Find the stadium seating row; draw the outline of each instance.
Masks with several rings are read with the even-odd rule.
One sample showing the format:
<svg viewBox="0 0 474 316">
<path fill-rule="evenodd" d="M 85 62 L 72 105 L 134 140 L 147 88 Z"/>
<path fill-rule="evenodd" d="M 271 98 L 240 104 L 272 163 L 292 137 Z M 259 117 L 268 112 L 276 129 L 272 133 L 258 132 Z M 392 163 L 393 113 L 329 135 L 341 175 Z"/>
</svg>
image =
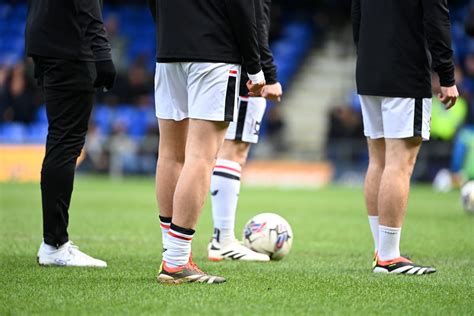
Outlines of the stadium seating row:
<svg viewBox="0 0 474 316">
<path fill-rule="evenodd" d="M 283 86 L 287 87 L 291 78 L 296 72 L 311 47 L 314 36 L 314 30 L 310 21 L 291 20 L 283 26 L 282 33 L 278 40 L 271 44 L 278 70 L 278 77 Z M 104 9 L 104 18 L 113 15 L 117 16 L 121 22 L 120 29 L 121 35 L 128 39 L 128 49 L 127 56 L 130 61 L 141 55 L 147 57 L 151 70 L 154 65 L 154 54 L 155 48 L 154 29 L 150 27 L 151 17 L 146 7 L 129 5 L 111 7 L 107 5 Z M 156 123 L 153 106 L 144 109 L 131 105 L 121 105 L 113 108 L 102 105 L 96 105 L 91 121 L 97 126 L 98 132 L 104 135 L 110 135 L 118 130 L 124 131 L 130 136 L 136 138 L 143 137 L 149 128 L 153 127 Z M 24 42 L 23 38 L 24 22 L 26 18 L 26 5 L 0 5 L 0 15 L 1 19 L 0 30 L 16 30 L 11 32 L 6 32 L 8 40 L 0 41 L 0 65 L 11 65 L 23 59 L 24 53 Z M 0 143 L 44 143 L 47 131 L 47 123 L 44 106 L 38 110 L 35 121 L 29 126 L 16 123 L 6 123 L 0 124 Z"/>
</svg>

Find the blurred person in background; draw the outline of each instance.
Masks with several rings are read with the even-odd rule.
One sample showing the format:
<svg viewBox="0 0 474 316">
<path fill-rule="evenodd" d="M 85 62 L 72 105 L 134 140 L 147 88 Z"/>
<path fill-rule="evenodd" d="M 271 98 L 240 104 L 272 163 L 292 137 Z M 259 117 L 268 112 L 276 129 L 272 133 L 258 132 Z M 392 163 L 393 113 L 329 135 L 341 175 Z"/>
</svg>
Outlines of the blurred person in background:
<svg viewBox="0 0 474 316">
<path fill-rule="evenodd" d="M 456 137 L 454 143 L 451 164 L 452 180 L 454 187 L 460 187 L 464 182 L 474 180 L 474 91 L 470 91 L 471 102 L 470 102 L 468 110 L 466 124 L 461 128 Z M 471 7 L 465 23 L 465 31 L 469 36 L 474 37 L 474 1 L 471 1 Z M 466 69 L 468 74 L 472 77 L 474 77 L 474 53 L 468 56 L 469 60 L 466 60 Z"/>
<path fill-rule="evenodd" d="M 139 167 L 137 154 L 138 150 L 138 145 L 127 133 L 126 125 L 119 121 L 113 127 L 112 135 L 108 140 L 108 148 L 110 160 L 109 166 L 110 166 L 109 172 L 112 177 L 121 177 L 124 173 L 131 172 L 129 173 L 137 172 Z"/>
<path fill-rule="evenodd" d="M 5 116 L 5 112 L 8 107 L 7 106 L 6 100 L 7 96 L 7 79 L 9 74 L 9 70 L 7 66 L 3 65 L 0 65 L 0 122 L 8 121 Z"/>
<path fill-rule="evenodd" d="M 260 128 L 267 104 L 266 98 L 273 101 L 279 101 L 282 94 L 282 88 L 277 79 L 276 66 L 273 61 L 273 56 L 269 46 L 269 37 L 271 0 L 256 0 L 255 4 L 261 63 L 267 85 L 263 88 L 262 97 L 251 97 L 245 83 L 249 80 L 244 69 L 241 75 L 240 82 L 241 82 L 237 121 L 231 122 L 227 131 L 224 142 L 218 153 L 216 164 L 214 168 L 210 187 L 214 228 L 214 233 L 208 248 L 208 259 L 212 261 L 221 261 L 225 259 L 245 261 L 270 261 L 270 256 L 258 253 L 246 247 L 236 239 L 234 233 L 236 214 L 241 184 L 240 179 L 242 170 L 247 160 L 251 144 L 258 143 Z"/>
<path fill-rule="evenodd" d="M 120 22 L 118 16 L 112 14 L 107 17 L 104 23 L 106 28 L 109 41 L 111 45 L 112 51 L 111 49 L 112 58 L 115 62 L 114 63 L 118 72 L 126 72 L 128 67 L 126 52 L 128 43 L 127 38 L 120 34 Z"/>
<path fill-rule="evenodd" d="M 438 73 L 441 87 L 439 99 L 448 108 L 454 106 L 458 93 L 455 83 L 450 21 L 447 0 L 402 0 L 394 2 L 389 0 L 352 0 L 353 36 L 357 51 L 357 67 L 356 72 L 357 92 L 360 96 L 363 117 L 364 133 L 367 138 L 369 153 L 369 163 L 365 183 L 365 198 L 375 249 L 373 272 L 381 273 L 421 275 L 437 272 L 435 268 L 416 264 L 400 254 L 399 246 L 402 226 L 406 212 L 412 172 L 422 141 L 429 139 L 430 133 L 431 101 L 432 94 L 431 81 L 431 66 Z"/>
<path fill-rule="evenodd" d="M 332 109 L 329 114 L 329 129 L 326 144 L 326 151 L 327 157 L 335 167 L 334 179 L 338 181 L 342 181 L 350 184 L 354 181 L 360 181 L 361 176 L 357 177 L 357 173 L 361 174 L 366 163 L 365 144 L 366 141 L 363 133 L 362 124 L 362 118 L 360 109 L 351 104 L 343 104 Z"/>
<path fill-rule="evenodd" d="M 460 127 L 465 121 L 467 117 L 468 105 L 467 101 L 461 96 L 457 97 L 456 106 L 448 110 L 444 104 L 440 101 L 439 94 L 441 91 L 441 87 L 439 83 L 439 77 L 436 73 L 432 73 L 432 88 L 433 92 L 432 105 L 431 128 L 431 137 L 436 140 L 440 140 L 448 142 L 452 141 L 456 133 Z M 460 67 L 455 67 L 455 79 L 458 86 L 462 86 L 463 76 Z"/>
<path fill-rule="evenodd" d="M 46 152 L 43 162 L 41 174 L 41 183 L 43 218 L 43 240 L 38 252 L 38 264 L 43 265 L 89 267 L 107 267 L 106 262 L 88 256 L 69 240 L 68 232 L 69 216 L 69 209 L 73 187 L 76 163 L 84 144 L 93 103 L 95 88 L 112 88 L 115 77 L 115 68 L 111 58 L 111 49 L 102 20 L 100 0 L 76 0 L 72 1 L 54 0 L 28 0 L 28 15 L 25 34 L 27 55 L 34 58 L 36 77 L 43 90 L 49 126 L 46 144 Z"/>
<path fill-rule="evenodd" d="M 288 150 L 288 146 L 285 135 L 286 129 L 285 119 L 280 106 L 272 106 L 268 111 L 266 118 L 266 140 L 272 147 L 273 152 L 279 153 L 283 153 Z"/>
<path fill-rule="evenodd" d="M 455 139 L 454 143 L 451 163 L 452 181 L 454 187 L 459 188 L 464 182 L 474 180 L 474 122 L 471 122 L 462 127 Z"/>
<path fill-rule="evenodd" d="M 124 104 L 140 106 L 151 106 L 153 100 L 150 92 L 153 86 L 153 78 L 144 65 L 138 59 L 125 71 L 118 74 L 117 79 L 112 90 L 105 92 L 99 92 L 97 97 L 98 101 L 110 106 L 115 106 L 120 104 Z"/>
<path fill-rule="evenodd" d="M 466 18 L 465 25 L 465 31 L 467 35 L 474 37 L 474 1 L 471 0 L 471 2 L 469 12 Z"/>
<path fill-rule="evenodd" d="M 116 87 L 121 89 L 121 93 L 119 93 L 121 102 L 136 105 L 149 105 L 153 103 L 153 101 L 149 93 L 153 86 L 153 81 L 151 76 L 147 72 L 144 66 L 139 63 L 134 63 L 129 70 L 127 76 L 126 86 L 122 87 Z"/>
<path fill-rule="evenodd" d="M 20 62 L 13 66 L 13 67 L 9 72 L 7 67 L 0 70 L 0 109 L 1 117 L 0 121 L 8 122 L 31 123 L 34 119 L 39 104 L 36 103 L 35 92 L 33 85 L 33 83 L 27 75 L 24 62 Z"/>
<path fill-rule="evenodd" d="M 90 123 L 89 126 L 86 141 L 84 147 L 84 151 L 85 157 L 83 161 L 80 166 L 80 170 L 92 170 L 96 172 L 103 172 L 109 169 L 109 160 L 107 154 L 105 150 L 107 139 L 107 137 L 101 133 L 99 129 L 94 123 Z"/>
<path fill-rule="evenodd" d="M 173 284 L 189 282 L 198 282 L 212 284 L 225 282 L 225 278 L 209 275 L 198 268 L 193 262 L 191 255 L 191 245 L 196 225 L 209 190 L 210 178 L 217 154 L 224 140 L 229 123 L 236 118 L 241 66 L 243 62 L 249 77 L 248 90 L 255 96 L 260 96 L 265 85 L 265 78 L 260 63 L 260 59 L 254 2 L 246 0 L 149 0 L 149 6 L 157 27 L 157 58 L 155 80 L 156 115 L 158 119 L 160 132 L 159 151 L 156 175 L 156 193 L 162 230 L 163 258 L 158 277 L 158 282 Z"/>
<path fill-rule="evenodd" d="M 449 191 L 452 187 L 452 177 L 449 171 L 449 167 L 452 163 L 452 147 L 453 141 L 461 126 L 466 122 L 469 104 L 463 96 L 463 75 L 460 67 L 456 65 L 455 74 L 455 79 L 456 83 L 460 88 L 460 95 L 456 102 L 456 107 L 447 110 L 444 104 L 440 101 L 439 96 L 440 91 L 439 78 L 436 73 L 432 73 L 432 85 L 433 95 L 432 102 L 431 135 L 432 139 L 424 145 L 424 151 L 420 158 L 425 164 L 425 178 L 433 181 L 433 185 L 435 190 L 443 192 Z"/>
</svg>

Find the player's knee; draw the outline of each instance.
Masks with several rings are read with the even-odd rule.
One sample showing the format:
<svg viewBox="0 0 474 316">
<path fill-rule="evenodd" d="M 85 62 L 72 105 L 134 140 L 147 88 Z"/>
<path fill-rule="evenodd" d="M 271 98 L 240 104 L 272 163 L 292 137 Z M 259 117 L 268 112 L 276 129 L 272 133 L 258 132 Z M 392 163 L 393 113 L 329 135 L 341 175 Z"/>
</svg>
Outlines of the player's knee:
<svg viewBox="0 0 474 316">
<path fill-rule="evenodd" d="M 394 174 L 402 175 L 407 177 L 411 177 L 415 163 L 416 159 L 410 159 L 412 158 L 408 159 L 401 160 L 395 161 L 397 160 L 388 161 L 385 166 L 384 171 L 389 173 Z"/>
<path fill-rule="evenodd" d="M 385 159 L 383 158 L 375 158 L 371 157 L 369 161 L 369 169 L 382 172 L 384 170 L 385 166 Z"/>
<path fill-rule="evenodd" d="M 163 161 L 168 161 L 170 162 L 184 164 L 185 160 L 185 149 L 184 147 L 182 148 L 178 146 L 172 145 L 174 144 L 165 143 L 161 142 L 158 151 L 158 161 L 162 160 Z"/>
<path fill-rule="evenodd" d="M 184 164 L 185 167 L 200 168 L 212 169 L 214 167 L 215 163 L 215 157 L 209 157 L 202 155 L 188 155 L 185 157 Z"/>
</svg>

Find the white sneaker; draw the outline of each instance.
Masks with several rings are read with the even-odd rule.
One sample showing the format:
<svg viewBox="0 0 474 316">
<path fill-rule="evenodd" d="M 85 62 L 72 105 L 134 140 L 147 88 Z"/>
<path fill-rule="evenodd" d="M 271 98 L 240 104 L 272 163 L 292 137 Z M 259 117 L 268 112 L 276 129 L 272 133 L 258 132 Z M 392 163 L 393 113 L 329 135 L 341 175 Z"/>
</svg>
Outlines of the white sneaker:
<svg viewBox="0 0 474 316">
<path fill-rule="evenodd" d="M 48 245 L 43 242 L 40 247 L 37 255 L 38 263 L 43 266 L 59 266 L 82 267 L 92 267 L 103 268 L 107 267 L 107 263 L 104 261 L 90 257 L 90 256 L 80 251 L 79 248 L 70 241 L 69 241 L 58 248 Z"/>
<path fill-rule="evenodd" d="M 259 253 L 252 250 L 246 247 L 240 242 L 236 239 L 235 241 L 225 245 L 221 245 L 214 237 L 209 244 L 208 249 L 208 259 L 211 261 L 221 261 L 227 259 L 233 260 L 248 261 L 259 261 L 261 262 L 270 261 L 270 257 L 268 255 Z"/>
</svg>

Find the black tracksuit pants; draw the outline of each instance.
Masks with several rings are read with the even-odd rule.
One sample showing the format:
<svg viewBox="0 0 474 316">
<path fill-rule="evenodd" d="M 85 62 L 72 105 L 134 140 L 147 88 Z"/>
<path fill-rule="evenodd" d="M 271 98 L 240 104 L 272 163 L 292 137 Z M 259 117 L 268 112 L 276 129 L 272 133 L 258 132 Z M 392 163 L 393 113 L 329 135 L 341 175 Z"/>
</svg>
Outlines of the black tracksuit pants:
<svg viewBox="0 0 474 316">
<path fill-rule="evenodd" d="M 35 61 L 35 70 L 37 79 L 43 90 L 49 126 L 46 144 L 46 151 L 42 166 L 41 177 L 42 206 L 43 214 L 43 237 L 46 244 L 58 247 L 68 241 L 68 229 L 69 216 L 68 212 L 72 193 L 77 158 L 78 158 L 84 145 L 95 91 L 93 86 L 96 78 L 95 64 L 91 62 L 74 61 L 37 57 Z"/>
</svg>

